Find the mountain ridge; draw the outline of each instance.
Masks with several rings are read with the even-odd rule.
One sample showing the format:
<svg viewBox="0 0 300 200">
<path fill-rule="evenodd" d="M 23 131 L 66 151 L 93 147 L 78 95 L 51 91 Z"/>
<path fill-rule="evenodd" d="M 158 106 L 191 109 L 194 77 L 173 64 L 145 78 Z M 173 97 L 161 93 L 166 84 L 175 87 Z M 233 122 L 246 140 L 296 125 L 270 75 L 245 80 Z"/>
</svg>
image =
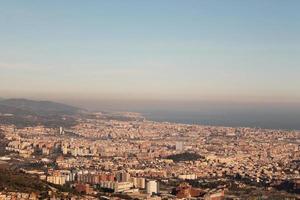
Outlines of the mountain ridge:
<svg viewBox="0 0 300 200">
<path fill-rule="evenodd" d="M 21 98 L 15 98 L 9 99 L 0 100 L 0 122 L 4 124 L 10 124 L 20 128 L 29 126 L 33 126 L 42 125 L 46 127 L 60 127 L 58 126 L 69 127 L 74 126 L 79 115 L 86 113 L 86 110 L 65 104 L 49 101 L 38 101 Z"/>
<path fill-rule="evenodd" d="M 72 115 L 77 114 L 85 110 L 82 109 L 74 106 L 73 106 L 61 103 L 50 101 L 39 101 L 22 98 L 13 98 L 9 99 L 0 99 L 0 111 L 3 110 L 10 110 L 14 112 L 10 114 L 18 114 L 18 112 L 27 112 L 27 114 L 46 115 Z"/>
</svg>

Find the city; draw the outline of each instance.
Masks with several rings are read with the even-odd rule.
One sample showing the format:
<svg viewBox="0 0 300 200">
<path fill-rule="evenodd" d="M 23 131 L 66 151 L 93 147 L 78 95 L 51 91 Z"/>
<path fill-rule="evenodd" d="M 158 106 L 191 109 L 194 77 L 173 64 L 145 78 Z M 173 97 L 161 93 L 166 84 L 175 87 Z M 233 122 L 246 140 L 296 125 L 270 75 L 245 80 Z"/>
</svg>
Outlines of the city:
<svg viewBox="0 0 300 200">
<path fill-rule="evenodd" d="M 13 125 L 1 125 L 0 129 L 6 141 L 6 155 L 1 157 L 1 164 L 10 168 L 16 168 L 24 174 L 28 174 L 37 178 L 51 186 L 46 196 L 60 198 L 87 199 L 106 198 L 116 199 L 120 198 L 129 199 L 175 199 L 179 198 L 222 199 L 245 199 L 249 197 L 284 198 L 295 199 L 299 197 L 300 185 L 299 163 L 300 153 L 300 131 L 273 130 L 254 128 L 237 128 L 179 124 L 175 123 L 149 121 L 137 113 L 92 113 L 82 118 L 77 118 L 78 124 L 67 129 L 63 127 L 51 128 L 40 126 L 17 128 Z M 8 198 L 14 194 L 2 192 L 0 196 Z M 37 198 L 44 194 L 35 193 Z"/>
<path fill-rule="evenodd" d="M 300 200 L 300 0 L 97 0 L 93 1 L 73 0 L 8 0 L 0 0 L 0 200 L 206 200 Z"/>
</svg>

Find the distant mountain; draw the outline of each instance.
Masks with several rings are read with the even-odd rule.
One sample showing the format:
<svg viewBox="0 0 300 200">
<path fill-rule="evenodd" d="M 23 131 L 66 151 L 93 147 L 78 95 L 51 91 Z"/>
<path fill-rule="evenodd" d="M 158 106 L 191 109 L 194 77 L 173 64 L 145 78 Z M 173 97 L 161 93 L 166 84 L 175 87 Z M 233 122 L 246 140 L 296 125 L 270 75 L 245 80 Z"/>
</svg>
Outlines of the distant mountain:
<svg viewBox="0 0 300 200">
<path fill-rule="evenodd" d="M 76 107 L 64 104 L 48 101 L 37 101 L 25 99 L 5 99 L 0 101 L 0 124 L 13 124 L 19 127 L 34 126 L 39 125 L 43 125 L 47 127 L 60 127 L 58 126 L 69 127 L 73 126 L 77 123 L 76 121 L 77 115 L 85 113 L 84 110 Z"/>
<path fill-rule="evenodd" d="M 5 100 L 0 100 L 0 111 L 2 114 L 4 110 L 5 111 L 12 114 L 20 114 L 20 112 L 26 114 L 47 115 L 72 115 L 77 114 L 82 111 L 82 109 L 72 106 L 64 104 L 48 101 L 37 101 L 25 99 L 3 99 Z"/>
<path fill-rule="evenodd" d="M 0 102 L 0 113 L 3 114 L 13 114 L 18 116 L 27 115 L 34 115 L 36 114 L 30 111 L 17 108 L 12 106 L 4 105 L 3 106 Z"/>
</svg>

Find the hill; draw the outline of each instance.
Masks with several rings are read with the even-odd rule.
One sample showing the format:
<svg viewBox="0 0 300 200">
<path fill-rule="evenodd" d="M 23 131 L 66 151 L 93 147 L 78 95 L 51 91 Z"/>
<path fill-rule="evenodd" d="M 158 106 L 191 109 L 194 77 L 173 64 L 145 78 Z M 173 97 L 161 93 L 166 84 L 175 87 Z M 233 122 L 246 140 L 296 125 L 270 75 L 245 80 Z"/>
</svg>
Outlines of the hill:
<svg viewBox="0 0 300 200">
<path fill-rule="evenodd" d="M 12 106 L 5 105 L 1 105 L 1 102 L 0 105 L 0 113 L 5 114 L 23 115 L 34 115 L 34 113 L 30 111 L 22 109 L 17 108 Z"/>
<path fill-rule="evenodd" d="M 6 155 L 6 151 L 5 148 L 7 145 L 9 141 L 6 139 L 5 140 L 5 136 L 2 129 L 0 129 L 0 156 L 2 156 Z"/>
<path fill-rule="evenodd" d="M 11 114 L 16 114 L 23 111 L 36 114 L 39 115 L 72 115 L 76 114 L 82 110 L 82 109 L 72 106 L 64 104 L 48 101 L 37 101 L 25 99 L 7 99 L 3 100 L 0 100 L 0 105 L 3 110 L 3 106 L 5 108 L 15 109 L 14 113 Z"/>
<path fill-rule="evenodd" d="M 0 101 L 0 122 L 4 124 L 13 124 L 20 128 L 23 127 L 30 126 L 43 125 L 47 127 L 59 127 L 57 126 L 69 127 L 75 125 L 76 121 L 75 116 L 84 112 L 84 110 L 73 106 L 68 105 L 55 102 L 47 101 L 37 101 L 25 99 L 5 99 Z"/>
<path fill-rule="evenodd" d="M 17 171 L 13 171 L 5 168 L 0 167 L 0 190 L 4 190 L 5 189 L 10 191 L 29 192 L 39 192 L 39 193 L 48 191 L 48 186 L 37 178 L 29 175 L 23 174 Z"/>
<path fill-rule="evenodd" d="M 199 160 L 204 158 L 204 157 L 200 155 L 195 153 L 185 152 L 183 153 L 171 155 L 166 157 L 166 159 L 170 159 L 174 161 L 174 162 L 189 161 L 194 161 Z"/>
</svg>

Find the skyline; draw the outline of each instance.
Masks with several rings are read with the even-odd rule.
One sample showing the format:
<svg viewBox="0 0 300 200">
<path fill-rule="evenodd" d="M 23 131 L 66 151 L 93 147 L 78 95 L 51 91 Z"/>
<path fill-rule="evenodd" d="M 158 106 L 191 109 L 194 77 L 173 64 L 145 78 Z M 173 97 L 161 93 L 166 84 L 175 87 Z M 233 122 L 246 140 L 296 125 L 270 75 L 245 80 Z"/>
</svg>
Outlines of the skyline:
<svg viewBox="0 0 300 200">
<path fill-rule="evenodd" d="M 296 11 L 300 4 L 296 1 L 259 1 L 243 2 L 231 1 L 221 2 L 189 1 L 189 3 L 177 1 L 153 1 L 149 2 L 133 1 L 111 1 L 107 2 L 101 1 L 84 3 L 79 1 L 65 2 L 58 1 L 44 2 L 28 1 L 24 3 L 15 1 L 3 2 L 0 11 L 0 25 L 2 30 L 0 34 L 0 87 L 1 97 L 24 97 L 28 98 L 58 100 L 66 102 L 79 101 L 79 104 L 104 101 L 158 102 L 195 102 L 210 101 L 214 102 L 267 103 L 293 103 L 299 105 L 300 101 L 299 85 L 300 63 L 299 55 L 300 51 L 300 14 Z"/>
</svg>

